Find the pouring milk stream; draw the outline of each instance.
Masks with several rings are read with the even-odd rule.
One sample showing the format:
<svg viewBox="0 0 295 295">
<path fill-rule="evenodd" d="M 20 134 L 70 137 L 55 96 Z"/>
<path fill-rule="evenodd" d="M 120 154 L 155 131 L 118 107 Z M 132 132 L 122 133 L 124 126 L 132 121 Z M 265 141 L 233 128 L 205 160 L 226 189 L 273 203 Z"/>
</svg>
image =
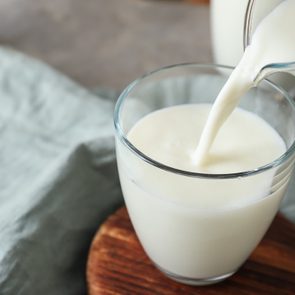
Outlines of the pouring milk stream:
<svg viewBox="0 0 295 295">
<path fill-rule="evenodd" d="M 196 163 L 200 165 L 206 162 L 206 157 L 211 146 L 219 130 L 225 121 L 232 112 L 239 102 L 240 97 L 250 88 L 255 86 L 257 82 L 269 74 L 274 72 L 272 68 L 264 71 L 263 76 L 259 75 L 262 69 L 269 64 L 292 62 L 295 60 L 295 32 L 294 28 L 295 12 L 295 0 L 286 0 L 279 5 L 265 18 L 264 18 L 255 31 L 250 45 L 247 47 L 241 60 L 220 92 L 213 106 L 202 134 L 196 151 L 193 158 Z"/>
</svg>

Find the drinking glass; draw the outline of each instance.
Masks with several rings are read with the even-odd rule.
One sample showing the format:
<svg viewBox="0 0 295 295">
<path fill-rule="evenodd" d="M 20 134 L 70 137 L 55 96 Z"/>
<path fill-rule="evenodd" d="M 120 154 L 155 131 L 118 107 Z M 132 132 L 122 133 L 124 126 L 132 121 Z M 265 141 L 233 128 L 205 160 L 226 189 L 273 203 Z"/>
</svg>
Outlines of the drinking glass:
<svg viewBox="0 0 295 295">
<path fill-rule="evenodd" d="M 261 82 L 260 86 L 251 90 L 242 97 L 239 107 L 256 114 L 273 127 L 282 138 L 287 148 L 286 152 L 272 162 L 252 170 L 225 174 L 216 174 L 196 173 L 168 166 L 148 156 L 128 140 L 128 132 L 141 119 L 152 112 L 171 106 L 183 104 L 212 104 L 233 68 L 214 65 L 183 64 L 163 68 L 146 75 L 130 84 L 120 96 L 116 106 L 114 115 L 117 161 L 122 190 L 129 215 L 137 235 L 147 255 L 158 269 L 173 280 L 192 285 L 205 285 L 219 282 L 234 274 L 250 255 L 265 234 L 278 210 L 281 201 L 286 190 L 295 159 L 295 108 L 292 101 L 284 90 L 267 80 Z M 213 207 L 203 207 L 197 199 L 207 200 Z M 151 142 L 153 146 L 158 142 Z M 228 204 L 223 200 L 229 200 Z"/>
</svg>

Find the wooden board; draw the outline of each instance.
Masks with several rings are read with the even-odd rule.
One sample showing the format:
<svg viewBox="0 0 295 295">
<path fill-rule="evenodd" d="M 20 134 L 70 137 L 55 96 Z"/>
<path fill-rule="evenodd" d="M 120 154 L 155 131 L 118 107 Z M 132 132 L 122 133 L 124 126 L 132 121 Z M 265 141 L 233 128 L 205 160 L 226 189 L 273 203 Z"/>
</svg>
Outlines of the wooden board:
<svg viewBox="0 0 295 295">
<path fill-rule="evenodd" d="M 89 295 L 97 295 L 101 294 L 110 295 L 120 294 L 127 295 L 175 295 L 202 294 L 206 295 L 221 294 L 233 295 L 254 294 L 282 295 L 286 294 L 295 295 L 295 226 L 281 216 L 277 216 L 266 236 L 245 264 L 234 276 L 219 284 L 202 287 L 187 286 L 173 281 L 167 278 L 153 266 L 140 245 L 131 224 L 125 206 L 107 219 L 105 223 L 101 226 L 93 241 L 90 251 L 87 268 L 87 278 Z"/>
</svg>

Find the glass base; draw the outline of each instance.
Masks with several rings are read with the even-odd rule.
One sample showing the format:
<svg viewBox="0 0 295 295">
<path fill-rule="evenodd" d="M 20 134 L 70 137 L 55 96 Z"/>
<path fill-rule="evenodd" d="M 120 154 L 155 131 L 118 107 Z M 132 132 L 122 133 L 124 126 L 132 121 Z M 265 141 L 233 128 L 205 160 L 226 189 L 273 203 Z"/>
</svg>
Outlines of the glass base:
<svg viewBox="0 0 295 295">
<path fill-rule="evenodd" d="M 236 272 L 235 271 L 230 273 L 214 277 L 204 278 L 190 278 L 178 275 L 170 272 L 156 265 L 157 268 L 169 278 L 173 280 L 184 284 L 196 286 L 204 286 L 218 283 L 228 278 L 234 274 Z"/>
</svg>

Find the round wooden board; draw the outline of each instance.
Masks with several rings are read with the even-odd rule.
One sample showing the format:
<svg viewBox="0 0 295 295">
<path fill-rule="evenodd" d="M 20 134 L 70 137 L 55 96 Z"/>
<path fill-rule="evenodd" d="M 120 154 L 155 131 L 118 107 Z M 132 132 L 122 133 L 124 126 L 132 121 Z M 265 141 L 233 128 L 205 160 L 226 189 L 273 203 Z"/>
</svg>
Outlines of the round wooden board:
<svg viewBox="0 0 295 295">
<path fill-rule="evenodd" d="M 290 294 L 295 295 L 295 226 L 282 217 L 277 216 L 269 231 L 249 259 L 235 275 L 223 282 L 215 285 L 200 287 L 187 286 L 173 281 L 167 278 L 153 266 L 140 245 L 130 222 L 126 208 L 123 207 L 109 217 L 96 234 L 91 247 L 87 267 L 87 279 L 89 295 L 97 295 L 101 294 L 110 295 L 120 294 L 127 295 L 166 295 L 214 294 L 273 294 L 277 295 Z"/>
</svg>

